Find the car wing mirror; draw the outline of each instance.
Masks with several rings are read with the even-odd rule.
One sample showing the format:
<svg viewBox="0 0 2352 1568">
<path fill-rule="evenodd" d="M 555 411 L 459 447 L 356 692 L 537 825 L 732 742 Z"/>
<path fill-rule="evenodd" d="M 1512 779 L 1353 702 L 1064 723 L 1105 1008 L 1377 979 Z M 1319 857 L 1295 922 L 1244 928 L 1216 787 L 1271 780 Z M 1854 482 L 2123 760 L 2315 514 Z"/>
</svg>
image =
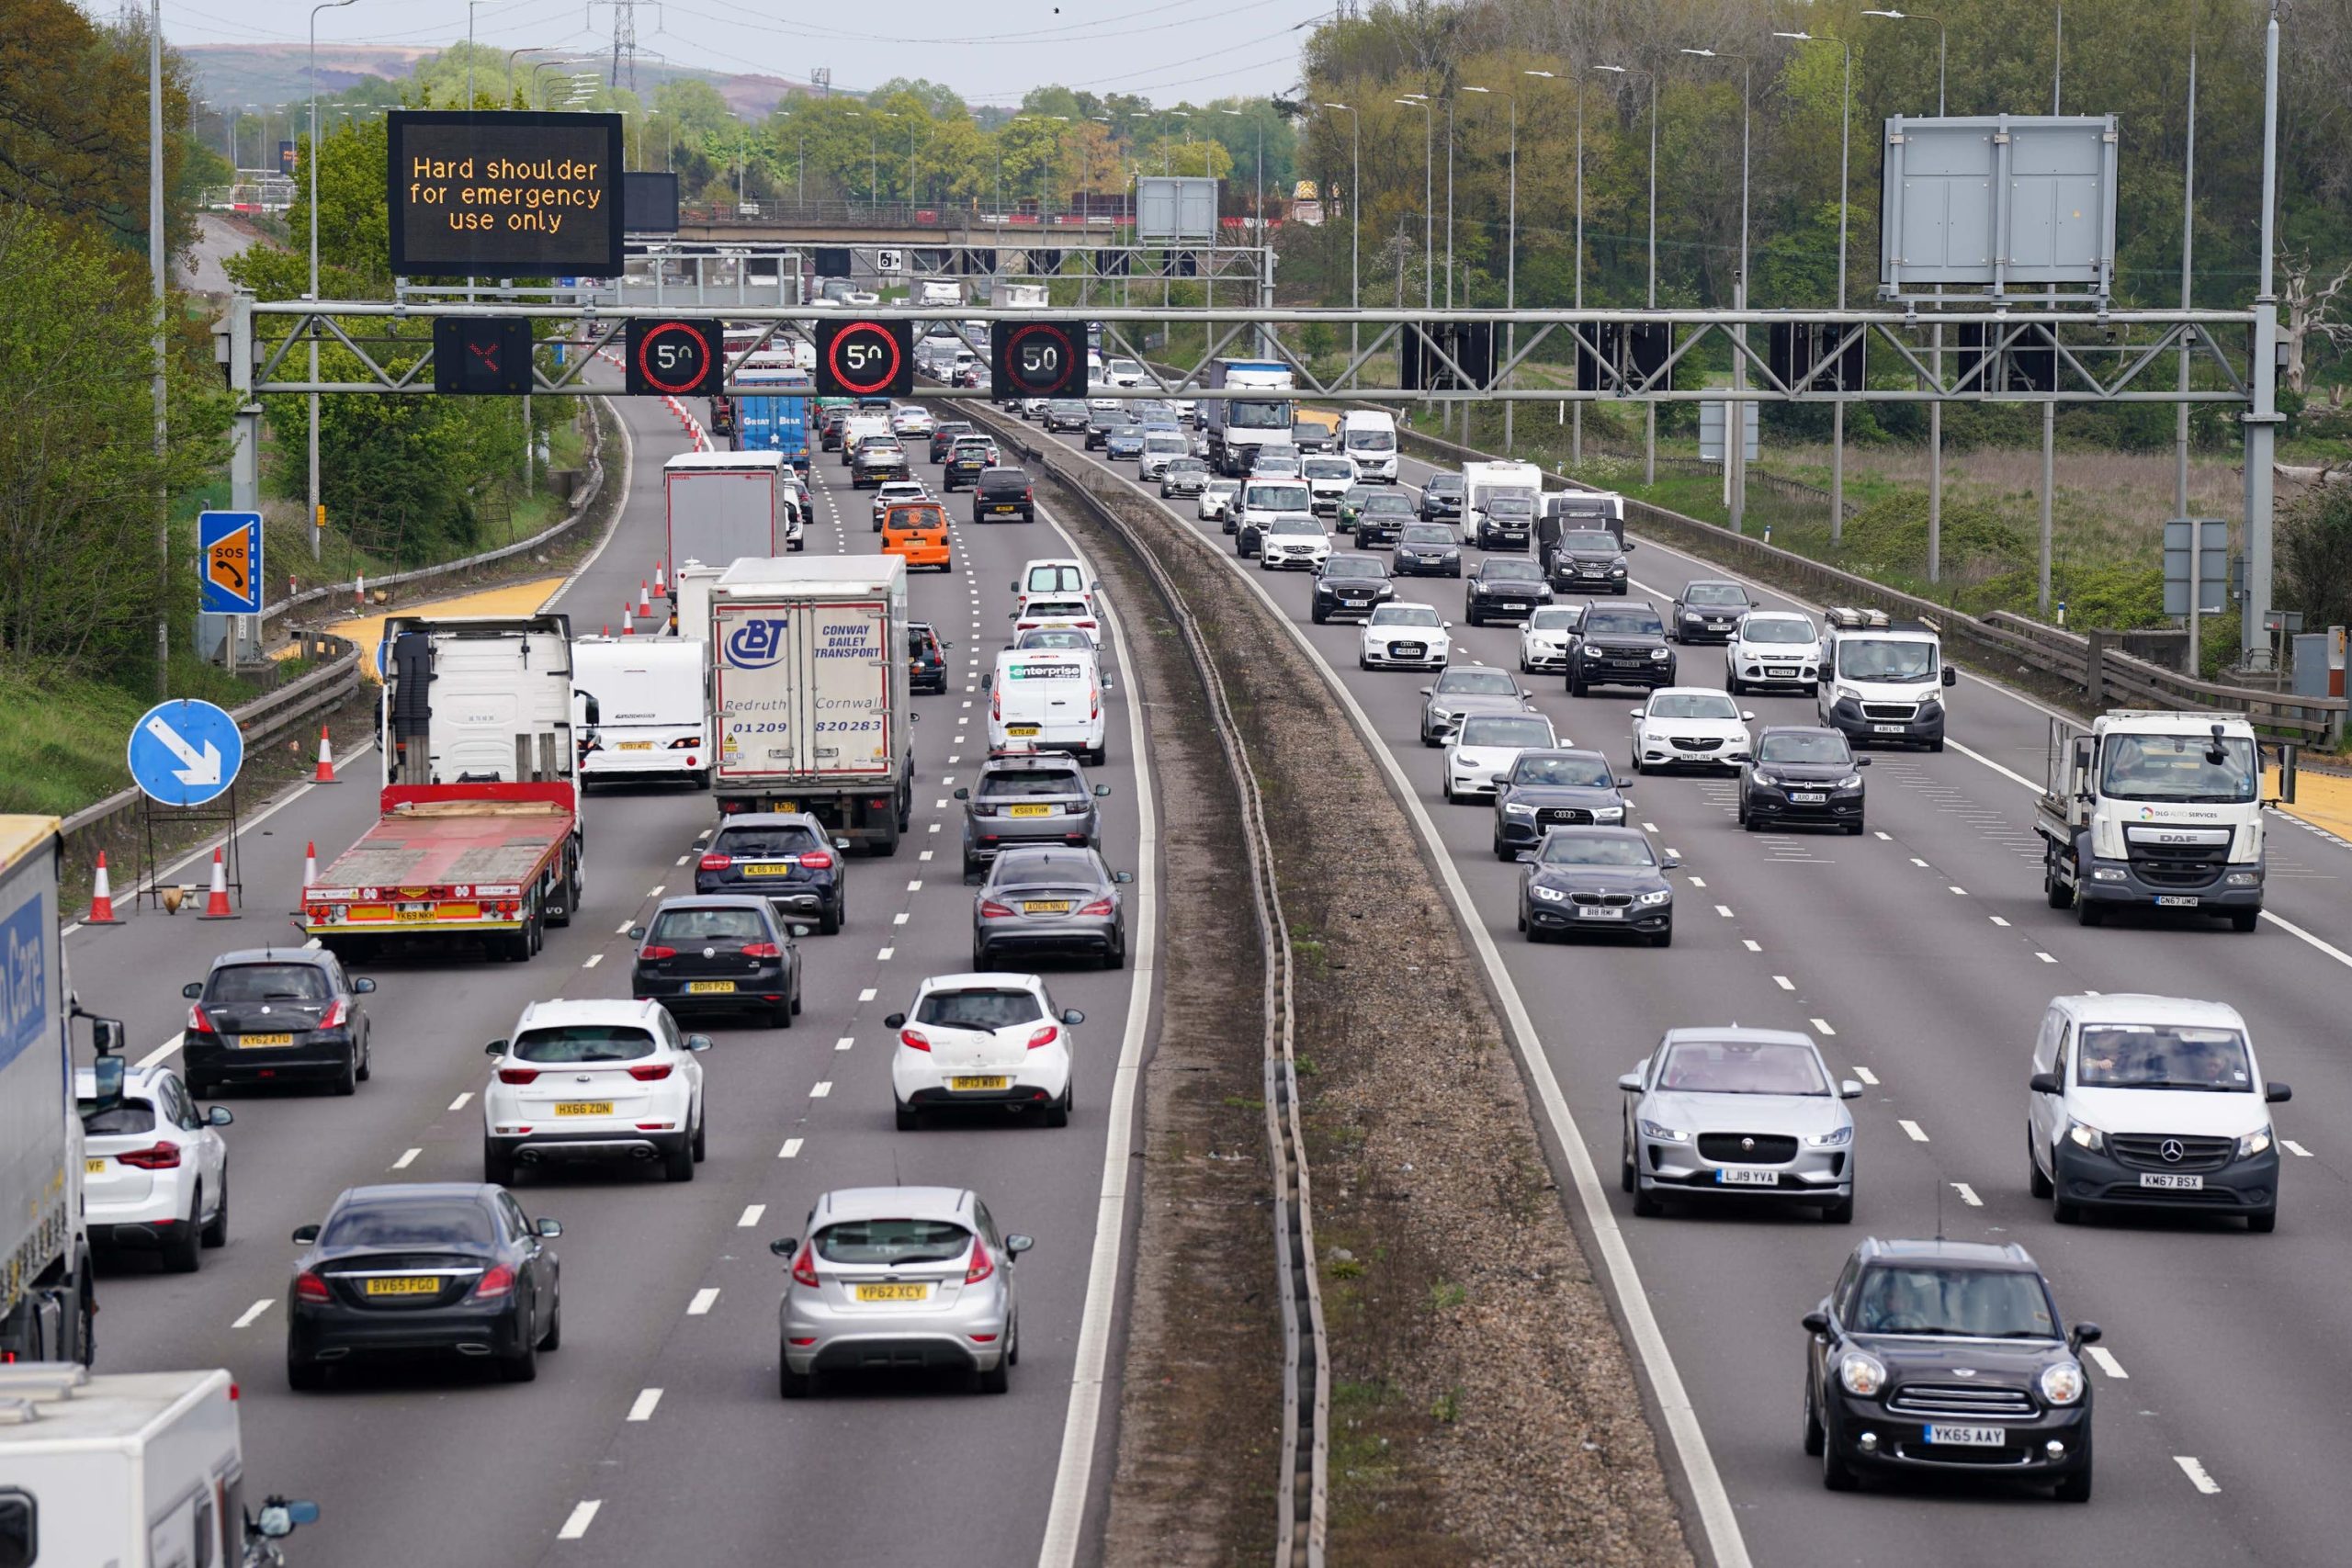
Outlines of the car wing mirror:
<svg viewBox="0 0 2352 1568">
<path fill-rule="evenodd" d="M 1517 852 L 1515 857 L 1516 861 L 1522 863 L 1534 863 L 1537 858 L 1534 851 L 1531 849 L 1523 849 Z"/>
<path fill-rule="evenodd" d="M 797 1250 L 797 1240 L 793 1238 L 785 1238 L 770 1242 L 769 1249 L 773 1255 L 784 1258 L 790 1258 Z"/>
<path fill-rule="evenodd" d="M 367 995 L 375 993 L 378 984 L 370 977 L 355 977 L 352 982 L 352 988 L 355 995 Z"/>
<path fill-rule="evenodd" d="M 1006 1236 L 1004 1240 L 1004 1248 L 1009 1256 L 1018 1256 L 1031 1250 L 1035 1243 L 1032 1236 L 1022 1234 L 1013 1234 Z"/>
<path fill-rule="evenodd" d="M 2292 1096 L 2291 1088 L 2284 1083 L 2277 1082 L 2270 1082 L 2266 1085 L 2265 1098 L 2266 1103 L 2279 1103 L 2290 1100 Z"/>
<path fill-rule="evenodd" d="M 633 941 L 642 941 L 647 933 L 647 928 L 641 925 L 633 925 L 628 928 L 627 934 Z"/>
<path fill-rule="evenodd" d="M 1672 872 L 1679 869 L 1682 863 L 1679 857 L 1673 856 L 1665 856 L 1659 863 L 1659 869 L 1663 872 Z"/>
<path fill-rule="evenodd" d="M 903 1012 L 894 1012 L 885 1016 L 882 1021 L 887 1028 L 897 1029 L 903 1027 L 907 1021 L 907 1015 Z"/>
<path fill-rule="evenodd" d="M 1643 1090 L 1642 1073 L 1635 1071 L 1621 1075 L 1616 1082 L 1621 1091 L 1637 1093 Z"/>
<path fill-rule="evenodd" d="M 101 1060 L 118 1057 L 124 1048 L 127 1037 L 124 1024 L 118 1019 L 93 1016 L 92 1021 L 93 1048 L 100 1055 Z M 114 1084 L 114 1092 L 119 1094 L 120 1085 L 119 1078 Z"/>
<path fill-rule="evenodd" d="M 2036 1072 L 2029 1078 L 2029 1088 L 2031 1092 L 2052 1095 L 2063 1094 L 2063 1089 L 2056 1074 L 2050 1072 Z"/>
<path fill-rule="evenodd" d="M 1840 1081 L 1839 1095 L 1842 1100 L 1857 1100 L 1861 1097 L 1863 1090 L 1862 1085 L 1856 1079 L 1845 1079 Z"/>
<path fill-rule="evenodd" d="M 316 1243 L 320 1235 L 321 1227 L 315 1224 L 307 1224 L 296 1228 L 291 1234 L 291 1241 L 298 1246 L 310 1246 Z"/>
<path fill-rule="evenodd" d="M 968 788 L 959 787 L 953 791 L 952 797 L 957 800 L 967 800 L 971 797 Z"/>
<path fill-rule="evenodd" d="M 1618 777 L 1613 780 L 1614 787 L 1621 791 L 1635 787 L 1636 781 L 1631 778 Z M 1623 802 L 1626 807 L 1631 807 L 1633 803 L 1629 796 Z"/>
<path fill-rule="evenodd" d="M 813 928 L 802 923 L 795 923 L 788 927 L 789 934 L 796 939 L 805 938 L 812 934 Z"/>
<path fill-rule="evenodd" d="M 707 1052 L 712 1048 L 713 1043 L 709 1036 L 698 1033 L 693 1033 L 684 1036 L 684 1043 L 687 1050 L 695 1053 Z"/>
<path fill-rule="evenodd" d="M 1420 694 L 1426 696 L 1432 695 L 1434 690 L 1433 686 L 1424 686 L 1419 689 Z"/>
<path fill-rule="evenodd" d="M 223 1106 L 215 1105 L 209 1108 L 206 1115 L 206 1123 L 214 1127 L 227 1126 L 232 1123 L 233 1116 L 230 1110 Z"/>
<path fill-rule="evenodd" d="M 1114 872 L 1112 878 L 1114 884 L 1123 885 L 1128 885 L 1133 883 L 1134 877 L 1131 873 L 1124 871 Z"/>
<path fill-rule="evenodd" d="M 1075 1026 L 1084 1022 L 1085 1014 L 1080 1010 L 1071 1009 L 1063 1010 L 1060 1021 L 1067 1025 Z"/>
<path fill-rule="evenodd" d="M 503 1056 L 508 1053 L 510 1043 L 507 1039 L 499 1039 L 488 1042 L 484 1047 L 484 1055 L 493 1057 Z"/>
<path fill-rule="evenodd" d="M 1826 1314 L 1817 1310 L 1804 1315 L 1801 1319 L 1801 1326 L 1816 1335 L 1826 1336 L 1830 1329 L 1830 1323 Z"/>
<path fill-rule="evenodd" d="M 833 840 L 833 846 L 836 851 L 846 853 L 853 848 L 851 841 L 845 838 L 840 838 Z"/>
<path fill-rule="evenodd" d="M 1742 710 L 1740 716 L 1744 722 L 1755 722 L 1756 715 L 1751 711 Z"/>
<path fill-rule="evenodd" d="M 205 987 L 202 981 L 186 983 L 180 991 L 184 998 L 194 1000 L 201 998 Z"/>
<path fill-rule="evenodd" d="M 1948 688 L 1957 686 L 1957 670 L 1948 665 L 1943 668 L 1941 677 L 1941 685 Z"/>
<path fill-rule="evenodd" d="M 981 683 L 981 689 L 986 690 L 992 688 L 993 672 L 983 673 Z"/>
<path fill-rule="evenodd" d="M 1108 784 L 1098 784 L 1093 787 L 1092 794 L 1096 798 L 1108 797 L 1112 793 L 1112 787 Z"/>
<path fill-rule="evenodd" d="M 266 1539 L 276 1540 L 289 1536 L 297 1526 L 315 1523 L 321 1517 L 321 1510 L 315 1502 L 307 1500 L 281 1501 L 273 1499 L 264 1506 L 253 1526 L 254 1533 Z"/>
<path fill-rule="evenodd" d="M 1872 759 L 1867 756 L 1860 756 L 1851 759 L 1852 765 L 1859 768 L 1871 766 Z"/>
<path fill-rule="evenodd" d="M 2098 1324 L 2088 1322 L 2078 1322 L 2069 1335 L 2070 1347 L 2078 1349 L 2082 1347 L 2097 1343 L 2103 1338 L 2103 1331 Z"/>
<path fill-rule="evenodd" d="M 1621 547 L 1623 550 L 1629 553 L 1634 550 L 1637 547 L 1635 541 L 1625 540 L 1621 542 Z"/>
</svg>

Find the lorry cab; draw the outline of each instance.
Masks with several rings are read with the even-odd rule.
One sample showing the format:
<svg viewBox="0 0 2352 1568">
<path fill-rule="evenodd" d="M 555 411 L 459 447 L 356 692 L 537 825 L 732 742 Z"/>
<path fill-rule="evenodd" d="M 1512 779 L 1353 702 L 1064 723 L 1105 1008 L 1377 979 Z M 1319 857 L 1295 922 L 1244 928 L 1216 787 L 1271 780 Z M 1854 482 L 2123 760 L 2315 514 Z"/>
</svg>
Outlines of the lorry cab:
<svg viewBox="0 0 2352 1568">
<path fill-rule="evenodd" d="M 889 505 L 883 517 L 881 552 L 904 558 L 909 570 L 933 566 L 944 572 L 952 570 L 947 516 L 944 507 L 931 501 Z"/>
<path fill-rule="evenodd" d="M 1957 673 L 1942 660 L 1939 629 L 1928 620 L 1894 621 L 1883 611 L 1836 606 L 1826 611 L 1821 677 L 1815 694 L 1820 724 L 1843 732 L 1851 745 L 1916 744 L 1936 753 L 1943 750 L 1946 710 L 1944 692 L 1957 683 Z"/>
<path fill-rule="evenodd" d="M 1040 749 L 1074 751 L 1086 762 L 1100 765 L 1105 759 L 1104 687 L 1094 651 L 1070 649 L 1016 649 L 1000 651 L 993 671 L 986 678 L 989 697 L 989 740 L 992 750 L 1025 744 Z"/>
<path fill-rule="evenodd" d="M 711 761 L 706 642 L 700 637 L 673 638 L 595 637 L 576 638 L 572 647 L 576 735 L 582 784 L 648 779 L 681 780 L 699 788 L 708 785 Z"/>
</svg>

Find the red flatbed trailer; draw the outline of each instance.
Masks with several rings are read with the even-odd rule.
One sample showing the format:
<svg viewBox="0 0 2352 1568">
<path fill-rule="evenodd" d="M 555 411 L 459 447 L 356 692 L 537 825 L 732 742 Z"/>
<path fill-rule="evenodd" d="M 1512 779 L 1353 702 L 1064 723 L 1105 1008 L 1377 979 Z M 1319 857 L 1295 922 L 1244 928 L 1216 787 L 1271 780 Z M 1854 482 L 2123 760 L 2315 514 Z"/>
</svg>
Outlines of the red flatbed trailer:
<svg viewBox="0 0 2352 1568">
<path fill-rule="evenodd" d="M 379 820 L 332 863 L 304 893 L 304 929 L 341 955 L 384 940 L 457 938 L 483 941 L 493 955 L 523 960 L 537 950 L 543 925 L 567 923 L 578 874 L 576 857 L 577 800 L 571 782 L 486 783 L 385 786 L 379 795 Z"/>
</svg>

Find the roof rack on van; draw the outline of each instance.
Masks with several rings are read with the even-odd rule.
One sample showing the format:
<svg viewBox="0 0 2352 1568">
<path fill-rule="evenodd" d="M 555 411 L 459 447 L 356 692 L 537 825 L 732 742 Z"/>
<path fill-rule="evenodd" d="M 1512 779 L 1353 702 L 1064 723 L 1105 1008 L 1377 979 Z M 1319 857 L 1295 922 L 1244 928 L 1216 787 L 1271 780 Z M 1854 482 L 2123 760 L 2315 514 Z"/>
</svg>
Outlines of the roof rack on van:
<svg viewBox="0 0 2352 1568">
<path fill-rule="evenodd" d="M 1826 609 L 1825 618 L 1830 626 L 1845 629 L 1886 629 L 1889 626 L 1889 618 L 1884 611 L 1848 606 L 1833 606 Z"/>
</svg>

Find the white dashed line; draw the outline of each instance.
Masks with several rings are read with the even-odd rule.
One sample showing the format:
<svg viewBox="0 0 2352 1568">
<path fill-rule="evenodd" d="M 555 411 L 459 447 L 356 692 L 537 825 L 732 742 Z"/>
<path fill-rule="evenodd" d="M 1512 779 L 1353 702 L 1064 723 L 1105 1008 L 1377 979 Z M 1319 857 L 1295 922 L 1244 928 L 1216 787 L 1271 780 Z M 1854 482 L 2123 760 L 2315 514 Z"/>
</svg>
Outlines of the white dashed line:
<svg viewBox="0 0 2352 1568">
<path fill-rule="evenodd" d="M 1868 1086 L 1876 1086 L 1881 1082 L 1874 1073 L 1869 1068 L 1858 1065 L 1851 1068 L 1856 1077 Z"/>
<path fill-rule="evenodd" d="M 1911 863 L 1916 866 L 1924 868 L 1928 866 L 1928 863 L 1923 859 L 1917 857 L 1911 857 Z"/>
<path fill-rule="evenodd" d="M 1882 841 L 1891 841 L 1891 835 L 1882 830 L 1873 830 L 1875 837 Z"/>
<path fill-rule="evenodd" d="M 1967 897 L 1966 889 L 1955 885 L 1948 885 L 1951 892 L 1957 896 Z"/>
<path fill-rule="evenodd" d="M 2039 961 L 2054 964 L 2057 961 L 2054 956 L 2046 952 L 2037 951 L 2034 955 Z"/>
<path fill-rule="evenodd" d="M 942 824 L 938 822 L 933 822 L 928 825 L 928 831 L 932 833 L 936 833 L 941 831 L 942 828 Z"/>
<path fill-rule="evenodd" d="M 813 1085 L 809 1094 L 810 1099 L 828 1098 L 833 1084 L 830 1080 L 822 1080 Z"/>
<path fill-rule="evenodd" d="M 686 1310 L 687 1315 L 707 1315 L 720 1294 L 719 1287 L 707 1287 L 696 1291 Z"/>
<path fill-rule="evenodd" d="M 245 1310 L 232 1324 L 233 1328 L 242 1329 L 249 1326 L 266 1312 L 274 1303 L 273 1299 L 266 1298 L 256 1302 Z"/>
<path fill-rule="evenodd" d="M 1645 831 L 1650 833 L 1655 833 L 1658 831 L 1657 825 L 1653 822 L 1645 820 L 1641 824 Z"/>
<path fill-rule="evenodd" d="M 666 889 L 666 885 L 657 885 L 649 890 L 646 897 L 652 898 L 660 898 Z"/>
<path fill-rule="evenodd" d="M 680 855 L 673 863 L 678 866 L 684 866 L 687 863 L 689 857 L 686 855 Z"/>
<path fill-rule="evenodd" d="M 755 1203 L 745 1206 L 737 1223 L 738 1228 L 749 1228 L 758 1224 L 765 1212 L 765 1205 Z"/>
<path fill-rule="evenodd" d="M 143 1070 L 155 1065 L 181 1047 L 185 1032 L 175 1034 L 135 1065 L 138 1069 Z"/>
<path fill-rule="evenodd" d="M 927 850 L 921 852 L 920 860 L 923 862 L 933 861 L 935 852 Z"/>
<path fill-rule="evenodd" d="M 1702 877 L 1692 876 L 1688 879 L 1689 885 L 1694 888 L 1703 889 L 1707 885 Z"/>
<path fill-rule="evenodd" d="M 2129 1375 L 2112 1354 L 2102 1346 L 2086 1347 L 2086 1354 L 2108 1377 L 2118 1380 L 2129 1381 Z"/>
<path fill-rule="evenodd" d="M 2281 1139 L 2280 1143 L 2282 1147 L 2291 1154 L 2300 1157 L 2312 1157 L 2309 1150 L 2295 1141 Z"/>
<path fill-rule="evenodd" d="M 1898 1119 L 1898 1124 L 1912 1141 L 1924 1143 L 1930 1141 L 1928 1136 L 1917 1122 L 1907 1119 Z"/>
<path fill-rule="evenodd" d="M 1996 926 L 2004 929 L 2010 927 L 2010 922 L 1998 915 L 1990 917 L 1991 922 Z"/>
<path fill-rule="evenodd" d="M 451 1101 L 447 1109 L 452 1111 L 462 1110 L 469 1102 L 472 1097 L 471 1091 L 466 1091 L 459 1094 Z"/>
<path fill-rule="evenodd" d="M 1734 912 L 1728 905 L 1717 904 L 1715 908 L 1717 913 L 1724 918 L 1734 918 Z"/>
<path fill-rule="evenodd" d="M 1761 953 L 1760 943 L 1752 939 L 1742 939 L 1744 947 L 1750 953 Z"/>
<path fill-rule="evenodd" d="M 583 963 L 582 967 L 593 969 L 600 964 L 604 955 L 600 953 L 592 955 Z"/>
<path fill-rule="evenodd" d="M 583 1539 L 601 1506 L 601 1499 L 590 1499 L 577 1504 L 559 1531 L 558 1539 L 562 1541 Z"/>
<path fill-rule="evenodd" d="M 650 1419 L 662 1396 L 662 1389 L 656 1387 L 650 1387 L 640 1391 L 632 1404 L 626 1418 L 629 1422 L 645 1422 Z"/>
<path fill-rule="evenodd" d="M 858 998 L 861 1003 L 875 1000 L 879 993 L 876 988 L 865 988 L 861 991 Z"/>
<path fill-rule="evenodd" d="M 787 1140 L 781 1147 L 777 1158 L 786 1159 L 797 1157 L 804 1143 L 803 1139 L 796 1137 Z"/>
<path fill-rule="evenodd" d="M 887 962 L 893 958 L 895 950 L 893 946 L 885 946 L 877 952 L 877 961 Z"/>
<path fill-rule="evenodd" d="M 408 1168 L 422 1153 L 422 1149 L 413 1147 L 406 1150 L 394 1161 L 390 1168 L 393 1170 L 401 1170 Z"/>
<path fill-rule="evenodd" d="M 1796 988 L 1792 980 L 1785 976 L 1776 975 L 1771 977 L 1782 990 L 1792 991 Z"/>
<path fill-rule="evenodd" d="M 1837 1031 L 1826 1018 L 1815 1017 L 1809 1021 L 1817 1032 L 1826 1036 L 1836 1036 Z"/>
<path fill-rule="evenodd" d="M 616 929 L 616 934 L 627 935 L 631 929 L 631 923 L 625 921 Z"/>
<path fill-rule="evenodd" d="M 923 883 L 919 879 L 915 879 L 909 882 L 907 889 L 910 893 L 921 891 Z"/>
<path fill-rule="evenodd" d="M 2197 1459 L 2191 1456 L 2174 1456 L 2174 1461 L 2199 1493 L 2210 1495 L 2218 1494 L 2222 1489 Z"/>
<path fill-rule="evenodd" d="M 1973 1207 L 1983 1207 L 1983 1201 L 1969 1184 L 1964 1182 L 1953 1182 L 1950 1184 L 1960 1196 L 1964 1204 Z"/>
</svg>

